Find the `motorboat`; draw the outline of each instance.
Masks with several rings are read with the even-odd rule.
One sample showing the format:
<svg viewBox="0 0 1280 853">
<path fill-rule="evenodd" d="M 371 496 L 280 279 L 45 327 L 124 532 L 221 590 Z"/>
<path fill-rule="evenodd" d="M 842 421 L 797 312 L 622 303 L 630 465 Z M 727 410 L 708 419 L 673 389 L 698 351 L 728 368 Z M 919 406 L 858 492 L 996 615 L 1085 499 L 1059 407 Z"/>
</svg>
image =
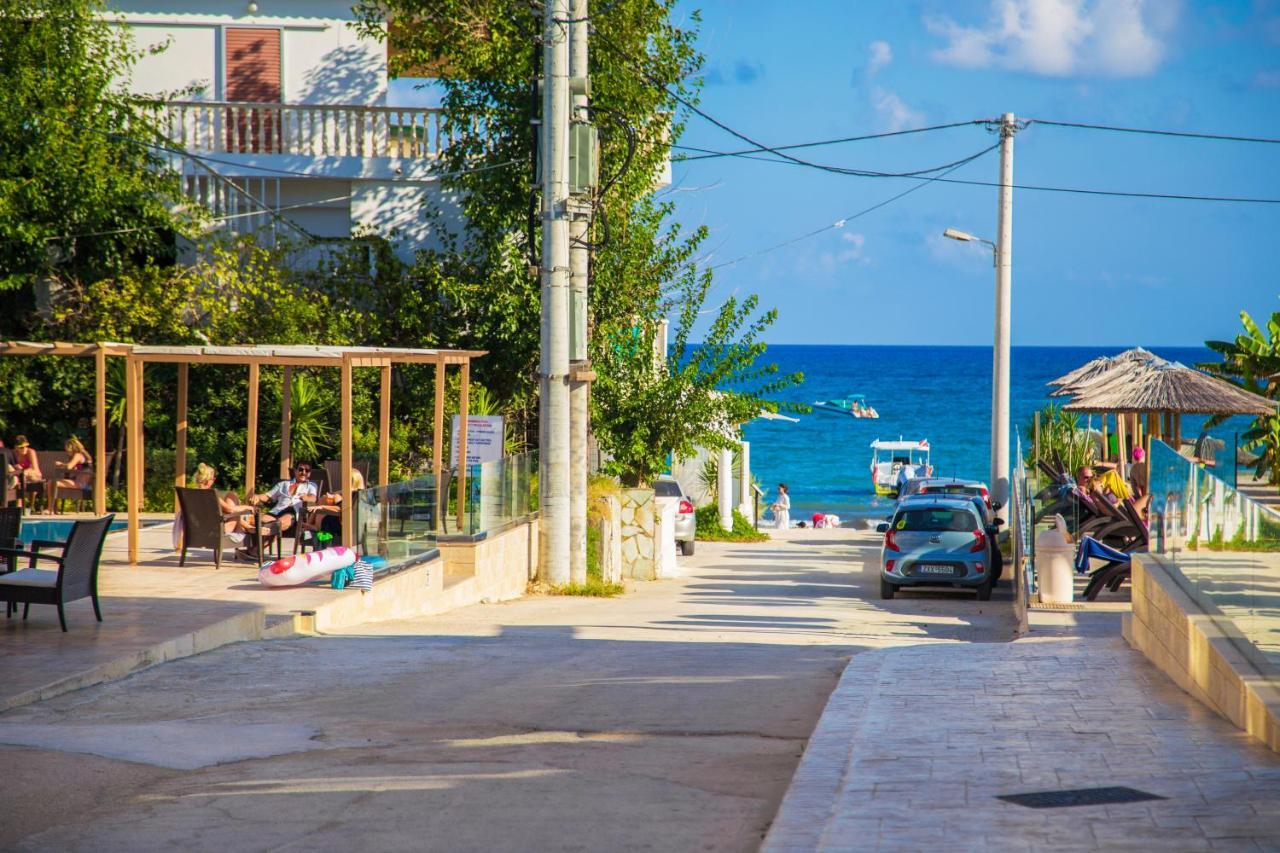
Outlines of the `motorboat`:
<svg viewBox="0 0 1280 853">
<path fill-rule="evenodd" d="M 895 441 L 874 440 L 871 444 L 873 455 L 870 468 L 874 489 L 877 495 L 897 496 L 900 480 L 932 476 L 933 469 L 930 463 L 930 446 L 927 440 L 913 441 L 900 439 Z"/>
<path fill-rule="evenodd" d="M 863 394 L 851 394 L 846 396 L 823 401 L 817 401 L 812 405 L 815 411 L 830 414 L 859 418 L 877 419 L 879 416 L 875 409 L 867 404 Z"/>
</svg>

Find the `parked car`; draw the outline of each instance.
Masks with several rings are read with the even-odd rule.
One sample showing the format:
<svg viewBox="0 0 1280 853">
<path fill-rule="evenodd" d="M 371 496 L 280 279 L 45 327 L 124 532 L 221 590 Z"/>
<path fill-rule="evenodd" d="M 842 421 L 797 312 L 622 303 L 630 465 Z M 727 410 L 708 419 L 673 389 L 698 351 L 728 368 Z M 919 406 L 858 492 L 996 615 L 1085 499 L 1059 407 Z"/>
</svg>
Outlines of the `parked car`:
<svg viewBox="0 0 1280 853">
<path fill-rule="evenodd" d="M 924 477 L 910 480 L 903 486 L 899 498 L 917 494 L 953 494 L 980 495 L 990 510 L 991 505 L 988 487 L 981 481 L 951 477 Z"/>
<path fill-rule="evenodd" d="M 688 556 L 694 555 L 696 535 L 696 520 L 694 504 L 677 480 L 670 476 L 662 476 L 654 484 L 656 498 L 674 498 L 679 500 L 675 524 L 675 538 L 681 554 Z"/>
<path fill-rule="evenodd" d="M 996 580 L 992 554 L 999 548 L 976 501 L 961 495 L 934 496 L 926 494 L 900 501 L 891 520 L 877 527 L 885 535 L 881 558 L 881 599 L 892 599 L 898 588 L 912 586 L 948 586 L 974 589 L 979 600 L 989 600 Z"/>
<path fill-rule="evenodd" d="M 909 495 L 899 500 L 896 506 L 900 508 L 904 506 L 926 505 L 940 496 L 952 497 L 963 500 L 968 500 L 982 519 L 990 548 L 988 566 L 991 571 L 993 583 L 998 583 L 1003 574 L 1003 557 L 999 544 L 999 528 L 1005 523 L 995 515 L 994 508 L 999 509 L 999 502 L 989 505 L 982 494 L 962 492 L 947 492 L 931 493 Z"/>
</svg>

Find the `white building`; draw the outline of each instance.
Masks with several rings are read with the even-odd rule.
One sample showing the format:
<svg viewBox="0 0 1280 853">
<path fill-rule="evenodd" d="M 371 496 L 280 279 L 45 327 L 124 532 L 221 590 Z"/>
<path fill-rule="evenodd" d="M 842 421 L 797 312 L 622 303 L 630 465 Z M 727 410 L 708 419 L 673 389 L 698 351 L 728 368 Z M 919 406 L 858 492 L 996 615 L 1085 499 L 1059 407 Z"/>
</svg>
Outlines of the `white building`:
<svg viewBox="0 0 1280 853">
<path fill-rule="evenodd" d="M 163 95 L 162 117 L 175 143 L 208 163 L 208 169 L 186 158 L 182 164 L 189 192 L 237 231 L 286 230 L 282 217 L 319 237 L 342 238 L 363 225 L 396 239 L 402 256 L 433 242 L 426 210 L 440 206 L 457 215 L 428 173 L 441 147 L 441 113 L 436 109 L 387 107 L 387 51 L 385 41 L 360 38 L 352 27 L 351 0 L 113 0 L 112 18 L 129 27 L 138 48 L 167 43 L 167 50 L 143 58 L 136 66 L 131 86 L 138 95 Z M 211 168 L 228 181 L 208 174 Z"/>
</svg>

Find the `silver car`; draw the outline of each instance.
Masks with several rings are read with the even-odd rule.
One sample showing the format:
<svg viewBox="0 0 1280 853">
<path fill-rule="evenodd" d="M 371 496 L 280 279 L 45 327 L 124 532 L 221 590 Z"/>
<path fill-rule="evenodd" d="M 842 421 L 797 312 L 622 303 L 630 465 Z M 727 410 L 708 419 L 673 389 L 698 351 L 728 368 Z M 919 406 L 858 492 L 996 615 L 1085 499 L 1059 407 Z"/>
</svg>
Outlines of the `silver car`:
<svg viewBox="0 0 1280 853">
<path fill-rule="evenodd" d="M 976 502 L 961 495 L 934 498 L 914 497 L 900 505 L 889 522 L 881 524 L 878 529 L 885 534 L 882 550 L 881 599 L 892 599 L 900 586 L 948 586 L 974 589 L 979 600 L 990 600 L 994 583 L 992 552 L 996 545 Z"/>
<path fill-rule="evenodd" d="M 656 498 L 674 498 L 679 500 L 675 524 L 675 537 L 681 553 L 686 556 L 694 555 L 696 534 L 696 518 L 694 505 L 675 478 L 670 476 L 662 476 L 654 484 Z"/>
</svg>

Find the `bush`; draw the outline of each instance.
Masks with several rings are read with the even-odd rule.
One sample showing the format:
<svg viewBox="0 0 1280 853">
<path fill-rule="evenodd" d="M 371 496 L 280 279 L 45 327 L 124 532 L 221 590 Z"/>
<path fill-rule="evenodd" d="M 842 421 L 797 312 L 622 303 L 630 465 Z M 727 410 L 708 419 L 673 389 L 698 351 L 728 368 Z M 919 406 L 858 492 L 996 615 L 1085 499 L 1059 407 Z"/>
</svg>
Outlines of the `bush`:
<svg viewBox="0 0 1280 853">
<path fill-rule="evenodd" d="M 696 512 L 696 535 L 698 540 L 706 541 L 753 542 L 768 541 L 770 537 L 766 534 L 756 530 L 750 521 L 737 509 L 733 509 L 733 530 L 726 530 L 720 525 L 718 508 L 713 504 L 699 508 Z"/>
</svg>

